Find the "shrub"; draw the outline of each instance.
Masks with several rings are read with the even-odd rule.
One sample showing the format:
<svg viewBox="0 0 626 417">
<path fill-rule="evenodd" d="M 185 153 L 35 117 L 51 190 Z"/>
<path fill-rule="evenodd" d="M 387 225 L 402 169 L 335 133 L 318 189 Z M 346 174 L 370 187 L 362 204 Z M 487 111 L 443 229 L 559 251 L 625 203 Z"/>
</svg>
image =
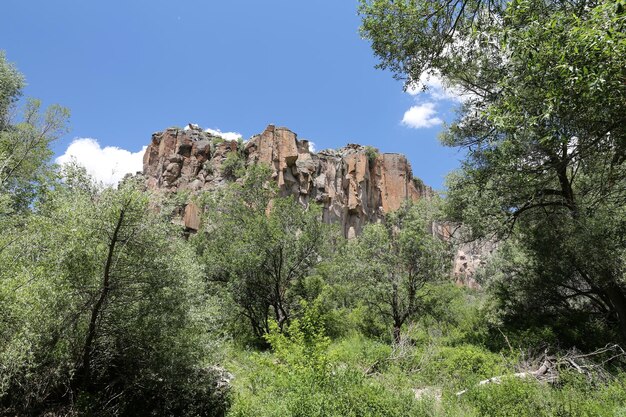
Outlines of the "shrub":
<svg viewBox="0 0 626 417">
<path fill-rule="evenodd" d="M 545 416 L 548 408 L 544 402 L 540 401 L 542 388 L 536 381 L 527 380 L 523 380 L 519 378 L 512 377 L 506 379 L 500 384 L 491 384 L 483 386 L 475 386 L 468 392 L 466 400 L 476 409 L 478 415 L 485 417 L 503 417 L 507 416 L 516 417 L 536 417 Z"/>
<path fill-rule="evenodd" d="M 417 177 L 413 177 L 412 180 L 414 185 L 417 190 L 420 190 L 425 188 L 425 184 L 422 179 L 421 179 Z"/>
<path fill-rule="evenodd" d="M 365 153 L 367 157 L 370 164 L 373 164 L 379 154 L 379 151 L 375 148 L 371 146 L 365 146 Z"/>
<path fill-rule="evenodd" d="M 206 172 L 207 174 L 212 175 L 214 172 L 213 165 L 212 165 L 210 160 L 208 160 L 203 163 L 202 170 Z"/>
<path fill-rule="evenodd" d="M 221 168 L 222 174 L 224 177 L 235 178 L 242 178 L 245 174 L 245 163 L 241 155 L 237 152 L 229 152 L 226 158 L 222 163 Z"/>
<path fill-rule="evenodd" d="M 438 349 L 426 364 L 424 371 L 426 377 L 443 385 L 455 389 L 461 389 L 469 387 L 477 383 L 481 380 L 506 373 L 505 361 L 503 357 L 474 345 L 460 345 L 453 347 L 442 346 Z"/>
<path fill-rule="evenodd" d="M 267 337 L 276 354 L 252 354 L 248 362 L 235 380 L 238 387 L 229 416 L 281 417 L 298 416 L 316 417 L 337 416 L 390 416 L 425 415 L 432 414 L 432 403 L 416 401 L 414 394 L 408 386 L 398 389 L 364 372 L 357 362 L 388 356 L 388 346 L 361 338 L 355 339 L 359 353 L 354 353 L 355 345 L 347 342 L 340 345 L 335 349 L 329 349 L 330 341 L 324 334 L 319 305 L 305 305 L 302 318 L 294 321 L 282 334 L 275 325 Z M 349 363 L 343 363 L 339 359 L 347 359 Z"/>
<path fill-rule="evenodd" d="M 482 386 L 476 386 L 469 390 L 463 399 L 465 403 L 472 406 L 477 415 L 488 417 L 504 417 L 508 416 L 521 417 L 564 416 L 573 417 L 626 415 L 626 391 L 623 378 L 619 378 L 607 384 L 596 386 L 592 385 L 583 375 L 563 373 L 561 377 L 561 384 L 556 387 L 540 383 L 533 379 L 522 379 L 514 377 L 505 378 L 501 384 L 490 384 Z"/>
<path fill-rule="evenodd" d="M 310 305 L 302 300 L 303 316 L 299 319 L 294 319 L 284 332 L 280 331 L 278 324 L 273 319 L 270 323 L 270 332 L 264 336 L 274 351 L 277 357 L 292 369 L 298 370 L 305 369 L 312 369 L 316 375 L 324 377 L 328 369 L 329 361 L 327 355 L 327 350 L 331 340 L 326 336 L 319 301 Z"/>
</svg>

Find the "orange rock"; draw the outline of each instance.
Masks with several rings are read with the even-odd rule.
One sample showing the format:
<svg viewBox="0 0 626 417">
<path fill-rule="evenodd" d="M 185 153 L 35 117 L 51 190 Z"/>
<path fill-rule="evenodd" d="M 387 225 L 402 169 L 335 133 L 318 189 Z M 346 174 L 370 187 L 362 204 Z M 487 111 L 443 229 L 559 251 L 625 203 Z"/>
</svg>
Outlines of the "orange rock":
<svg viewBox="0 0 626 417">
<path fill-rule="evenodd" d="M 171 128 L 154 135 L 144 157 L 144 172 L 148 188 L 170 190 L 209 190 L 221 187 L 229 180 L 221 176 L 221 165 L 230 152 L 238 152 L 243 155 L 247 164 L 263 163 L 270 167 L 272 179 L 276 181 L 282 195 L 294 195 L 304 206 L 313 203 L 322 205 L 324 222 L 341 224 L 345 236 L 353 237 L 359 234 L 365 224 L 381 220 L 386 213 L 398 209 L 406 199 L 416 200 L 432 193 L 428 186 L 418 190 L 415 186 L 410 165 L 404 156 L 399 154 L 380 154 L 371 162 L 365 147 L 355 144 L 350 144 L 338 150 L 327 150 L 316 153 L 309 152 L 309 141 L 298 139 L 295 133 L 284 127 L 268 126 L 261 134 L 253 136 L 240 150 L 236 141 L 217 140 L 214 136 L 192 125 L 184 130 Z"/>
<path fill-rule="evenodd" d="M 410 164 L 404 155 L 382 153 L 370 160 L 371 154 L 362 145 L 350 144 L 338 150 L 324 150 L 317 153 L 310 152 L 308 141 L 298 139 L 296 134 L 286 128 L 269 125 L 261 134 L 254 136 L 240 150 L 237 142 L 220 139 L 190 124 L 185 130 L 172 128 L 153 134 L 151 142 L 144 155 L 143 171 L 148 189 L 168 192 L 210 190 L 224 186 L 230 180 L 221 176 L 221 165 L 231 152 L 237 152 L 245 158 L 246 164 L 264 163 L 271 168 L 270 178 L 277 182 L 282 195 L 294 195 L 303 205 L 318 204 L 323 208 L 323 221 L 340 225 L 347 238 L 355 238 L 367 223 L 382 221 L 385 214 L 398 209 L 407 200 L 415 201 L 432 195 L 433 191 L 418 180 L 414 180 Z M 493 249 L 493 245 L 481 248 L 458 242 L 458 252 L 453 260 L 454 280 L 463 285 L 473 287 L 478 285 L 473 277 L 475 271 Z M 184 210 L 182 222 L 188 230 L 200 229 L 200 209 L 193 203 L 188 203 Z M 450 224 L 432 224 L 432 233 L 447 241 L 455 241 L 458 227 Z"/>
<path fill-rule="evenodd" d="M 201 222 L 200 221 L 200 211 L 196 204 L 192 202 L 186 205 L 183 219 L 185 227 L 192 230 L 196 231 L 200 229 Z"/>
</svg>

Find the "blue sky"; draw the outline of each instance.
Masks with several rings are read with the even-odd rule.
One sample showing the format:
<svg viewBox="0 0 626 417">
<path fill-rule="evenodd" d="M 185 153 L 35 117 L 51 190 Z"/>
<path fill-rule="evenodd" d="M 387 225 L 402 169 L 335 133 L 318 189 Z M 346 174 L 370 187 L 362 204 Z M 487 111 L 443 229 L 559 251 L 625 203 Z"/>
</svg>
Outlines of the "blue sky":
<svg viewBox="0 0 626 417">
<path fill-rule="evenodd" d="M 392 78 L 392 74 L 374 68 L 376 62 L 369 45 L 358 33 L 357 0 L 316 0 L 307 2 L 291 0 L 177 0 L 86 1 L 82 0 L 4 0 L 0 20 L 0 47 L 27 78 L 26 96 L 40 97 L 46 104 L 59 103 L 72 109 L 71 132 L 55 144 L 55 152 L 61 156 L 75 138 L 94 138 L 103 147 L 116 147 L 136 153 L 149 143 L 151 133 L 170 126 L 196 123 L 203 127 L 241 133 L 246 138 L 262 131 L 268 123 L 290 127 L 301 138 L 312 140 L 318 149 L 356 143 L 373 145 L 384 152 L 399 152 L 408 155 L 415 175 L 434 187 L 441 188 L 445 174 L 457 166 L 461 155 L 457 150 L 442 147 L 436 139 L 443 120 L 451 121 L 455 101 L 442 94 L 411 94 L 403 92 L 402 84 Z M 97 154 L 103 150 L 86 147 L 86 158 L 105 160 Z M 115 159 L 120 153 L 110 152 L 109 157 Z"/>
</svg>

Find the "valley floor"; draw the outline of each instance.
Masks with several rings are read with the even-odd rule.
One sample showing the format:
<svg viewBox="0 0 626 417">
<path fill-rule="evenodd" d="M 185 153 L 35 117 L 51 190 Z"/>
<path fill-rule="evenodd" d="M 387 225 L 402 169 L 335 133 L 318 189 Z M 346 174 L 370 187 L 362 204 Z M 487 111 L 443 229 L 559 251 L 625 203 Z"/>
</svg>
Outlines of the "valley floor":
<svg viewBox="0 0 626 417">
<path fill-rule="evenodd" d="M 462 329 L 422 323 L 408 329 L 401 344 L 393 345 L 355 331 L 332 341 L 309 327 L 303 325 L 289 336 L 270 335 L 269 340 L 272 348 L 268 350 L 246 349 L 231 345 L 224 357 L 225 365 L 232 374 L 231 406 L 227 416 L 283 417 L 290 416 L 467 416 L 626 416 L 626 374 L 615 370 L 611 373 L 588 362 L 578 370 L 572 366 L 556 365 L 554 370 L 559 376 L 548 382 L 513 374 L 538 369 L 542 364 L 529 358 L 530 353 L 513 348 L 495 352 L 486 348 L 479 342 L 471 343 Z M 494 376 L 504 376 L 491 383 L 479 383 Z M 608 357 L 601 354 L 597 357 L 600 362 Z"/>
</svg>

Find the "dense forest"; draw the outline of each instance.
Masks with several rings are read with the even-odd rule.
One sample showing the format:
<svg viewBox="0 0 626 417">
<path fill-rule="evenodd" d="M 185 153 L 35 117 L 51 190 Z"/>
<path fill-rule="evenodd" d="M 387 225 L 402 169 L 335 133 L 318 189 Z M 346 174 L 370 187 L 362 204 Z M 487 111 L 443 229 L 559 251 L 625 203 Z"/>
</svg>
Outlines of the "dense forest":
<svg viewBox="0 0 626 417">
<path fill-rule="evenodd" d="M 281 194 L 264 164 L 247 165 L 234 155 L 222 168 L 233 180 L 216 192 L 167 193 L 148 190 L 140 176 L 127 176 L 116 188 L 99 185 L 79 164 L 54 165 L 51 144 L 69 128 L 69 110 L 22 97 L 25 79 L 16 66 L 0 54 L 0 415 L 13 416 L 483 416 L 614 416 L 626 414 L 626 3 L 622 0 L 361 0 L 362 35 L 369 41 L 382 69 L 389 70 L 409 88 L 421 88 L 424 77 L 437 77 L 464 97 L 455 122 L 445 128 L 441 141 L 464 152 L 463 166 L 448 176 L 445 192 L 407 203 L 378 223 L 367 224 L 357 238 L 346 239 L 337 226 L 322 221 L 321 208 Z M 460 224 L 462 242 L 491 241 L 496 249 L 475 275 L 476 288 L 455 285 L 451 272 L 456 240 L 444 240 L 432 232 L 434 224 Z M 202 209 L 200 230 L 190 235 L 174 220 L 189 200 Z"/>
</svg>

